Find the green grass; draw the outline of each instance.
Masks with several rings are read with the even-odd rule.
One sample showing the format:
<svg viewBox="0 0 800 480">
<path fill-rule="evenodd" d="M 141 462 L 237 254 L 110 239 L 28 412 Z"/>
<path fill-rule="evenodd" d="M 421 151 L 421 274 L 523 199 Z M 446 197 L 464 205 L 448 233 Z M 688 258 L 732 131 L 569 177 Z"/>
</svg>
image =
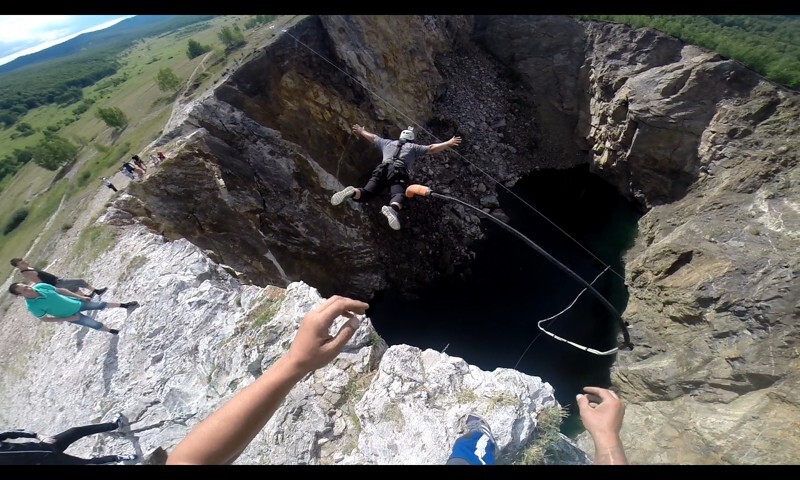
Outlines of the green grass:
<svg viewBox="0 0 800 480">
<path fill-rule="evenodd" d="M 456 394 L 456 398 L 460 404 L 473 403 L 477 401 L 478 397 L 476 393 L 472 390 L 468 389 L 461 389 Z"/>
<path fill-rule="evenodd" d="M 518 398 L 510 394 L 504 392 L 493 396 L 489 400 L 493 408 L 497 408 L 501 406 L 516 406 L 520 404 L 520 402 Z"/>
<path fill-rule="evenodd" d="M 276 299 L 269 299 L 259 306 L 257 310 L 251 314 L 251 318 L 253 318 L 252 327 L 253 329 L 257 329 L 273 320 L 277 312 L 282 304 L 282 300 Z"/>
<path fill-rule="evenodd" d="M 116 229 L 109 225 L 100 224 L 98 225 L 91 225 L 81 231 L 77 241 L 71 253 L 72 263 L 76 272 L 83 274 L 87 266 L 103 253 L 110 249 L 116 241 Z"/>
<path fill-rule="evenodd" d="M 560 407 L 547 407 L 538 412 L 537 417 L 537 424 L 536 435 L 533 441 L 522 451 L 521 455 L 516 464 L 531 465 L 543 465 L 548 458 L 548 454 L 551 449 L 561 438 L 559 434 L 561 423 L 566 414 Z"/>
<path fill-rule="evenodd" d="M 9 264 L 10 258 L 23 257 L 42 232 L 42 228 L 56 211 L 67 188 L 67 180 L 60 180 L 46 193 L 39 196 L 35 201 L 31 201 L 26 207 L 30 210 L 28 217 L 13 231 L 6 235 L 0 235 L 0 272 L 4 280 L 15 269 Z M 15 209 L 4 213 L 4 218 L 10 216 Z M 28 255 L 30 261 L 36 262 L 36 257 Z"/>
<path fill-rule="evenodd" d="M 0 236 L 0 277 L 7 278 L 13 270 L 6 259 L 24 255 L 39 235 L 43 237 L 35 251 L 47 246 L 74 223 L 74 212 L 79 212 L 88 194 L 102 188 L 98 180 L 103 176 L 111 177 L 117 172 L 121 163 L 159 137 L 171 112 L 173 92 L 160 92 L 153 79 L 160 68 L 170 68 L 185 82 L 206 55 L 189 60 L 186 54 L 187 43 L 190 38 L 218 49 L 221 45 L 217 35 L 223 26 L 244 23 L 251 15 L 218 16 L 202 25 L 192 26 L 137 43 L 120 57 L 122 66 L 115 75 L 83 90 L 85 100 L 92 102 L 86 111 L 77 115 L 73 112 L 83 101 L 63 107 L 48 105 L 30 111 L 19 121 L 30 124 L 36 132 L 30 136 L 11 139 L 16 128 L 0 129 L 0 159 L 19 149 L 37 144 L 43 136 L 42 131 L 59 125 L 58 135 L 79 146 L 77 168 L 70 180 L 62 179 L 49 188 L 56 174 L 30 163 L 22 167 L 18 173 L 0 180 L 0 226 L 4 225 L 18 208 L 26 207 L 32 212 L 21 225 L 7 236 Z M 198 77 L 199 85 L 191 91 L 195 94 L 205 91 L 237 59 L 274 34 L 265 26 L 243 31 L 249 44 L 227 56 L 218 51 L 211 54 L 204 64 L 207 69 Z M 117 134 L 94 115 L 99 107 L 119 107 L 129 119 L 129 125 Z M 42 231 L 66 192 L 68 194 L 60 215 L 53 222 L 49 232 Z"/>
<path fill-rule="evenodd" d="M 149 257 L 142 255 L 137 255 L 131 259 L 128 263 L 118 281 L 118 283 L 122 283 L 130 278 L 132 274 L 146 263 Z"/>
<path fill-rule="evenodd" d="M 342 403 L 350 405 L 351 409 L 362 399 L 368 388 L 371 381 L 374 376 L 374 371 L 363 375 L 358 375 L 351 377 L 348 383 L 345 387 L 342 397 Z"/>
<path fill-rule="evenodd" d="M 356 449 L 358 445 L 358 439 L 361 432 L 361 425 L 360 420 L 354 410 L 350 409 L 348 412 L 348 417 L 350 421 L 350 425 L 352 425 L 353 431 L 348 433 L 348 440 L 343 447 L 343 453 L 348 454 L 352 453 Z"/>
</svg>

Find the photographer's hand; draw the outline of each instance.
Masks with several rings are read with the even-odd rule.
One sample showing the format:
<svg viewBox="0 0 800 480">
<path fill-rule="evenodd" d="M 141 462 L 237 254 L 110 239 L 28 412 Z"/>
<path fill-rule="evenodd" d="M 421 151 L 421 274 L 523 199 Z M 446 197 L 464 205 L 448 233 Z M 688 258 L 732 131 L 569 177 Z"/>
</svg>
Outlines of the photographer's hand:
<svg viewBox="0 0 800 480">
<path fill-rule="evenodd" d="M 586 386 L 584 390 L 587 394 L 579 394 L 576 398 L 580 413 L 580 417 L 584 426 L 591 435 L 595 444 L 595 464 L 628 464 L 619 434 L 621 429 L 625 409 L 625 405 L 613 391 L 603 388 Z"/>
</svg>

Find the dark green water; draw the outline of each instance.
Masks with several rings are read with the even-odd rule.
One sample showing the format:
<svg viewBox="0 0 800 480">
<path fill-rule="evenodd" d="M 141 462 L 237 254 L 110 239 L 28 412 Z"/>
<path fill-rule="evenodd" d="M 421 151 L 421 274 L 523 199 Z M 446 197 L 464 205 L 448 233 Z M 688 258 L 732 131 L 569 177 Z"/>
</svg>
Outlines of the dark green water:
<svg viewBox="0 0 800 480">
<path fill-rule="evenodd" d="M 488 238 L 479 245 L 469 281 L 445 279 L 417 293 L 418 299 L 410 301 L 391 291 L 378 292 L 370 302 L 369 315 L 380 335 L 390 344 L 409 344 L 423 349 L 430 348 L 463 358 L 469 363 L 490 371 L 499 367 L 512 368 L 543 379 L 554 387 L 556 398 L 570 412 L 562 427 L 564 434 L 573 435 L 582 430 L 573 399 L 586 385 L 609 386 L 609 370 L 616 357 L 590 354 L 547 336 L 537 328 L 537 322 L 566 308 L 584 288 L 581 284 L 517 237 L 485 218 L 482 223 Z M 518 182 L 513 191 L 599 258 L 603 264 L 546 220 L 501 188 L 497 193 L 503 208 L 511 219 L 511 225 L 588 282 L 601 272 L 606 264 L 624 276 L 621 256 L 632 243 L 640 213 L 601 179 L 589 173 L 587 166 L 573 169 L 539 171 Z M 571 341 L 602 351 L 617 347 L 618 323 L 604 305 L 587 290 L 571 309 L 545 326 L 547 330 Z M 627 292 L 622 279 L 608 270 L 593 286 L 622 313 L 627 301 Z"/>
</svg>

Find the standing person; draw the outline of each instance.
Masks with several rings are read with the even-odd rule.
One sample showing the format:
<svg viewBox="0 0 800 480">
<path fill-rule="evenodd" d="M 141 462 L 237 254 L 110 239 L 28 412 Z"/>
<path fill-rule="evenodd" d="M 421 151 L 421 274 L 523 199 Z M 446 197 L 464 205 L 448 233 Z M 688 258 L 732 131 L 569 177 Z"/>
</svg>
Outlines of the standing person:
<svg viewBox="0 0 800 480">
<path fill-rule="evenodd" d="M 141 168 L 129 162 L 123 162 L 122 166 L 132 175 L 136 175 L 138 179 L 143 178 L 145 173 Z"/>
<path fill-rule="evenodd" d="M 123 414 L 118 414 L 111 422 L 92 425 L 87 425 L 71 428 L 54 436 L 46 436 L 25 430 L 13 430 L 0 432 L 0 465 L 91 465 L 104 464 L 135 460 L 139 457 L 135 455 L 110 455 L 86 459 L 69 455 L 64 452 L 71 444 L 89 435 L 117 430 L 123 426 Z M 10 442 L 6 440 L 28 438 L 36 439 L 36 441 L 20 442 Z"/>
<path fill-rule="evenodd" d="M 81 294 L 81 288 L 88 289 L 91 291 L 90 296 L 96 295 L 101 296 L 107 291 L 107 287 L 98 289 L 90 285 L 86 280 L 77 278 L 63 278 L 42 270 L 32 268 L 26 260 L 22 258 L 15 258 L 10 261 L 11 265 L 17 268 L 25 279 L 32 283 L 46 283 L 56 287 L 66 289 L 76 293 Z"/>
<path fill-rule="evenodd" d="M 146 172 L 147 168 L 145 164 L 141 158 L 137 155 L 132 155 L 132 157 L 131 157 L 137 167 L 138 166 L 141 170 Z"/>
<path fill-rule="evenodd" d="M 123 164 L 124 165 L 120 168 L 120 172 L 125 176 L 131 180 L 135 180 L 136 179 L 133 173 L 132 166 L 130 170 Z"/>
<path fill-rule="evenodd" d="M 45 283 L 39 283 L 32 285 L 17 282 L 10 285 L 8 292 L 16 296 L 24 297 L 27 309 L 35 316 L 45 322 L 60 322 L 64 321 L 117 335 L 119 330 L 110 328 L 81 312 L 89 310 L 99 310 L 118 307 L 127 309 L 139 306 L 139 303 L 135 301 L 122 303 L 100 302 L 92 302 L 86 297 L 77 295 L 65 289 L 57 288 Z"/>
<path fill-rule="evenodd" d="M 269 420 L 294 386 L 308 374 L 330 363 L 339 353 L 361 324 L 355 315 L 363 315 L 369 306 L 367 303 L 345 297 L 333 296 L 307 314 L 301 322 L 288 352 L 277 360 L 257 379 L 235 395 L 203 421 L 196 425 L 177 445 L 167 459 L 167 464 L 231 464 L 243 451 Z M 335 319 L 340 316 L 349 317 L 348 321 L 341 326 L 336 334 L 332 336 L 329 331 Z"/>
<path fill-rule="evenodd" d="M 132 179 L 135 173 L 135 167 L 131 163 L 126 161 L 122 163 L 122 168 L 126 171 L 127 171 Z"/>
<path fill-rule="evenodd" d="M 105 177 L 102 177 L 101 180 L 103 184 L 104 185 L 115 192 L 118 192 L 117 188 Z"/>
<path fill-rule="evenodd" d="M 161 151 L 159 151 L 158 150 L 157 155 L 161 162 L 162 161 L 166 159 L 166 158 L 165 154 Z"/>
<path fill-rule="evenodd" d="M 406 187 L 409 181 L 409 172 L 416 160 L 428 154 L 436 153 L 460 144 L 462 138 L 455 136 L 445 142 L 428 145 L 419 145 L 414 143 L 415 137 L 412 126 L 402 131 L 398 140 L 388 140 L 368 131 L 361 125 L 353 124 L 353 131 L 373 143 L 375 147 L 381 150 L 383 158 L 381 164 L 374 168 L 371 178 L 365 186 L 360 188 L 349 186 L 333 195 L 330 202 L 334 205 L 340 205 L 347 197 L 359 202 L 366 202 L 389 186 L 391 194 L 390 204 L 382 207 L 381 212 L 386 217 L 390 227 L 395 230 L 401 229 L 399 214 L 401 209 Z"/>
</svg>

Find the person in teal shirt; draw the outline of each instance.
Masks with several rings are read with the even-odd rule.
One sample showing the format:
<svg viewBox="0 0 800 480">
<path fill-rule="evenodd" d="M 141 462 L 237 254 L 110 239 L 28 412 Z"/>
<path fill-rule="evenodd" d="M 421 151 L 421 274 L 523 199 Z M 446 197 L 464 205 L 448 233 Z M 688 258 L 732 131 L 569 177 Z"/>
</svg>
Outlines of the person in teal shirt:
<svg viewBox="0 0 800 480">
<path fill-rule="evenodd" d="M 35 316 L 45 322 L 69 322 L 117 335 L 119 330 L 110 328 L 81 312 L 85 311 L 119 307 L 128 309 L 138 307 L 139 303 L 135 301 L 122 303 L 102 302 L 92 302 L 89 297 L 76 294 L 68 290 L 45 283 L 27 284 L 18 282 L 12 284 L 9 288 L 9 292 L 14 295 L 24 297 L 27 309 Z"/>
</svg>

